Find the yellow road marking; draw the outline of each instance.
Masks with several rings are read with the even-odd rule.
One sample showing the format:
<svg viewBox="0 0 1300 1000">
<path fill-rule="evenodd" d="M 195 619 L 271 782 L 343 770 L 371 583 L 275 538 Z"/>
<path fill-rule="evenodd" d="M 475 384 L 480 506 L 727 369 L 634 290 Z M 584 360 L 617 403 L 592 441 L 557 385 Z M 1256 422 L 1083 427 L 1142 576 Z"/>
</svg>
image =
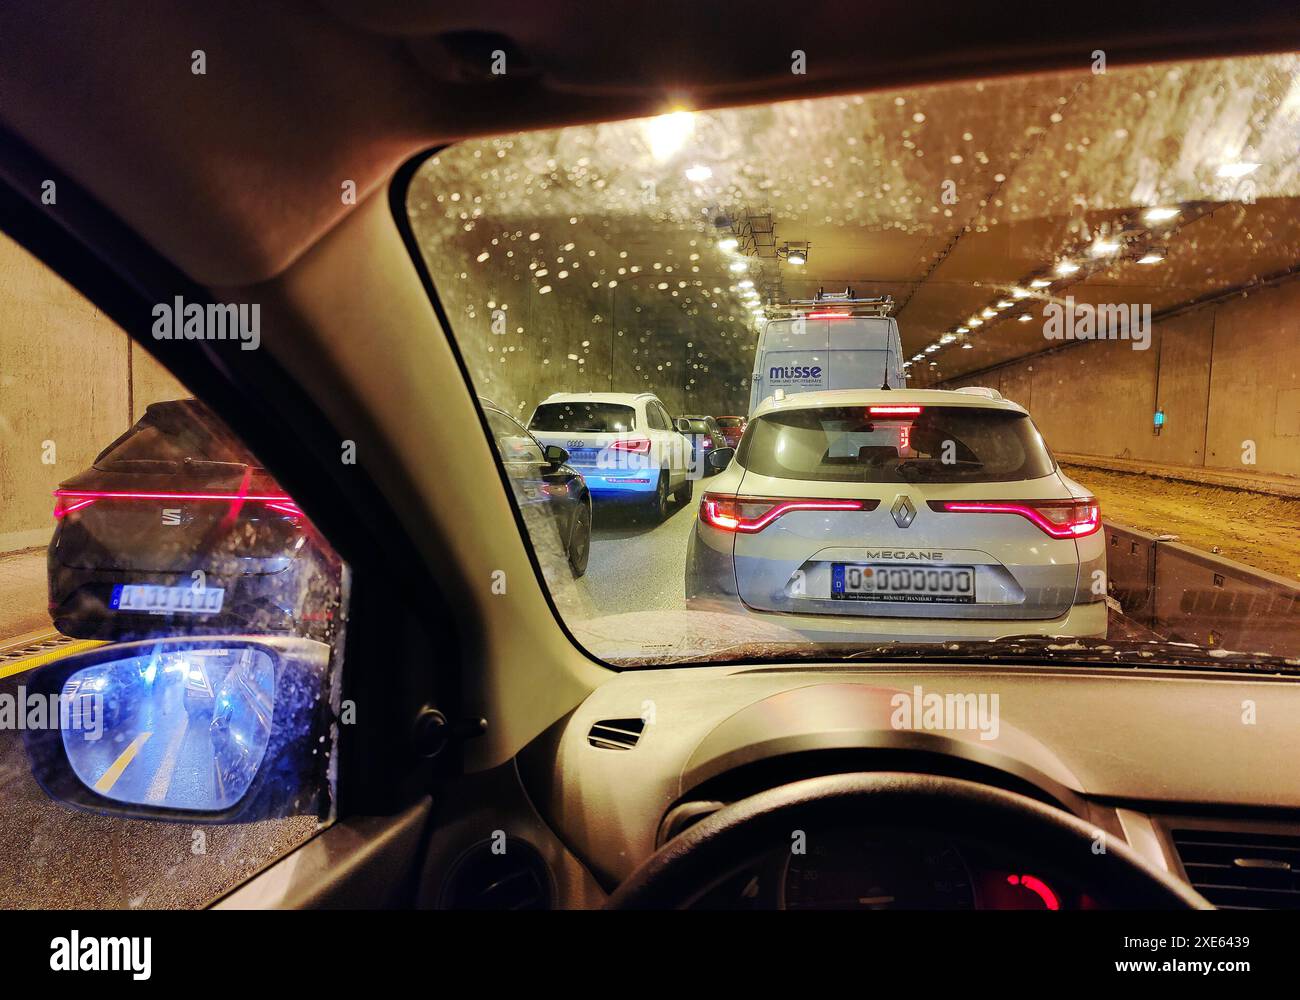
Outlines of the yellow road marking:
<svg viewBox="0 0 1300 1000">
<path fill-rule="evenodd" d="M 71 654 L 94 648 L 106 644 L 102 641 L 88 640 L 69 644 L 46 652 L 22 659 L 10 664 L 0 666 L 0 679 L 29 671 L 56 661 Z"/>
<path fill-rule="evenodd" d="M 153 733 L 147 731 L 139 734 L 125 749 L 94 785 L 94 789 L 102 794 L 107 794 L 138 753 L 140 749 Z"/>
</svg>

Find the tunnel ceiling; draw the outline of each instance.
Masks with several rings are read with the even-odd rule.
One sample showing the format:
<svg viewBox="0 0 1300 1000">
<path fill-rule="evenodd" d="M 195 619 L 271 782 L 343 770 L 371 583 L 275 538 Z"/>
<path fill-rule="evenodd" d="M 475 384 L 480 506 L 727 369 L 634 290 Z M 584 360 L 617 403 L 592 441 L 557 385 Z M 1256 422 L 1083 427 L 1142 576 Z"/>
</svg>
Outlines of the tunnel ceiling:
<svg viewBox="0 0 1300 1000">
<path fill-rule="evenodd" d="M 916 384 L 951 378 L 1046 349 L 1041 312 L 1045 299 L 1150 305 L 1153 315 L 1294 274 L 1300 259 L 1300 166 L 1300 59 L 1289 55 L 968 83 L 528 134 L 453 146 L 434 165 L 440 184 L 413 207 L 427 252 L 453 256 L 467 281 L 487 267 L 504 267 L 536 292 L 566 296 L 566 282 L 609 289 L 689 318 L 680 331 L 747 372 L 756 323 L 737 281 L 749 278 L 765 296 L 808 298 L 821 288 L 893 295 L 905 353 L 911 357 L 948 334 L 954 339 L 912 367 Z M 802 267 L 772 253 L 791 243 L 809 248 Z M 717 242 L 732 234 L 742 241 L 738 252 L 722 251 Z M 1155 207 L 1177 212 L 1154 222 L 1145 214 Z M 1079 265 L 1069 277 L 1053 270 L 1063 260 Z"/>
</svg>

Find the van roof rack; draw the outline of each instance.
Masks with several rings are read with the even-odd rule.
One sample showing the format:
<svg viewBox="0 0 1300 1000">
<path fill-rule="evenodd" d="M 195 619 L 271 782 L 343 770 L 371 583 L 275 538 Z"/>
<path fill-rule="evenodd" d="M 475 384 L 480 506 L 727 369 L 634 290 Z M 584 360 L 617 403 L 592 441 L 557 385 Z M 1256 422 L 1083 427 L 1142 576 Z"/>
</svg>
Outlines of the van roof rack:
<svg viewBox="0 0 1300 1000">
<path fill-rule="evenodd" d="M 842 314 L 854 316 L 888 316 L 894 306 L 894 299 L 889 295 L 858 297 L 850 287 L 841 292 L 828 293 L 822 288 L 813 299 L 794 299 L 767 306 L 768 315 L 806 313 L 821 307 L 827 307 L 828 314 Z"/>
</svg>

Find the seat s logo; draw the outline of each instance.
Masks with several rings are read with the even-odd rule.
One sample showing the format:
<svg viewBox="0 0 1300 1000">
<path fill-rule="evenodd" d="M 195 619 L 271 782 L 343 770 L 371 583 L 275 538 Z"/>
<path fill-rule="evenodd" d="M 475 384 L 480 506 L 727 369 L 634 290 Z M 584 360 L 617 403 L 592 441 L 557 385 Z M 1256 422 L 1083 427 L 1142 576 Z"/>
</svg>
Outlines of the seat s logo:
<svg viewBox="0 0 1300 1000">
<path fill-rule="evenodd" d="M 162 525 L 167 526 L 178 526 L 182 524 L 183 509 L 179 508 L 165 508 L 161 510 Z"/>
</svg>

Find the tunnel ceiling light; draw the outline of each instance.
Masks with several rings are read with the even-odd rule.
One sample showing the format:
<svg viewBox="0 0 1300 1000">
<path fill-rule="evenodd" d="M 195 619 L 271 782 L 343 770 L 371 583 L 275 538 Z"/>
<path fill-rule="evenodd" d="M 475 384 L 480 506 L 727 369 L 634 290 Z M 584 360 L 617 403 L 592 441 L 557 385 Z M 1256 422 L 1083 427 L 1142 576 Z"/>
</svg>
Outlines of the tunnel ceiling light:
<svg viewBox="0 0 1300 1000">
<path fill-rule="evenodd" d="M 967 342 L 961 345 L 963 349 L 973 349 L 973 343 Z"/>
<path fill-rule="evenodd" d="M 738 287 L 742 289 L 752 289 L 755 283 L 750 279 L 744 279 L 738 283 Z"/>
<path fill-rule="evenodd" d="M 788 263 L 795 265 L 802 265 L 806 263 L 806 257 L 801 251 L 792 251 L 787 258 Z"/>
<path fill-rule="evenodd" d="M 997 302 L 995 307 L 998 309 L 1005 309 L 1010 307 L 1013 305 L 1013 301 L 1004 299 Z"/>
<path fill-rule="evenodd" d="M 711 178 L 713 173 L 710 167 L 704 165 L 696 164 L 686 170 L 685 175 L 688 180 L 698 183 L 705 181 Z"/>
<path fill-rule="evenodd" d="M 729 236 L 719 240 L 717 246 L 722 250 L 726 252 L 731 252 L 736 250 L 739 246 L 739 242 L 737 238 L 733 236 Z"/>
<path fill-rule="evenodd" d="M 1047 287 L 1052 283 L 1049 280 L 1040 278 L 1030 281 L 1030 287 L 1032 288 L 1039 289 Z"/>
<path fill-rule="evenodd" d="M 1222 164 L 1217 171 L 1217 176 L 1221 178 L 1236 179 L 1249 175 L 1259 168 L 1261 164 L 1257 162 L 1243 161 Z"/>
<path fill-rule="evenodd" d="M 977 317 L 972 317 L 967 322 L 967 326 L 974 328 L 976 328 L 983 325 L 983 320 Z"/>
<path fill-rule="evenodd" d="M 1068 276 L 1076 273 L 1079 269 L 1079 265 L 1068 260 L 1064 260 L 1057 263 L 1055 270 L 1058 275 L 1063 276 Z"/>
<path fill-rule="evenodd" d="M 1100 239 L 1092 244 L 1089 252 L 1094 257 L 1100 257 L 1112 255 L 1118 252 L 1120 248 L 1120 242 L 1113 240 Z"/>
<path fill-rule="evenodd" d="M 1163 251 L 1155 250 L 1150 250 L 1137 260 L 1138 264 L 1151 265 L 1160 263 L 1165 260 L 1165 255 Z"/>
<path fill-rule="evenodd" d="M 1143 215 L 1143 219 L 1149 224 L 1157 224 L 1167 222 L 1175 218 L 1180 214 L 1178 209 L 1167 207 L 1156 207 L 1147 210 Z"/>
<path fill-rule="evenodd" d="M 1018 322 L 1028 322 L 1032 319 L 1032 315 L 1029 313 L 1025 313 L 1016 318 Z"/>
<path fill-rule="evenodd" d="M 742 272 L 747 270 L 748 264 L 744 259 L 733 261 L 730 265 L 730 270 L 734 272 Z"/>
<path fill-rule="evenodd" d="M 680 110 L 646 120 L 643 127 L 648 145 L 654 159 L 661 162 L 667 160 L 679 151 L 694 130 L 694 115 L 690 112 Z"/>
<path fill-rule="evenodd" d="M 953 342 L 956 338 L 955 334 L 948 333 L 941 336 L 939 343 L 942 345 L 946 345 Z"/>
<path fill-rule="evenodd" d="M 969 328 L 965 326 L 957 327 L 957 332 L 961 334 L 966 334 L 970 332 Z"/>
<path fill-rule="evenodd" d="M 933 353 L 939 349 L 939 344 L 931 344 L 925 348 L 925 353 Z"/>
<path fill-rule="evenodd" d="M 1017 287 L 1012 289 L 1012 295 L 1014 299 L 1023 299 L 1029 297 L 1031 293 L 1024 289 Z"/>
<path fill-rule="evenodd" d="M 996 314 L 995 310 L 990 308 L 986 308 L 981 312 L 981 316 L 985 318 L 993 318 Z"/>
</svg>

